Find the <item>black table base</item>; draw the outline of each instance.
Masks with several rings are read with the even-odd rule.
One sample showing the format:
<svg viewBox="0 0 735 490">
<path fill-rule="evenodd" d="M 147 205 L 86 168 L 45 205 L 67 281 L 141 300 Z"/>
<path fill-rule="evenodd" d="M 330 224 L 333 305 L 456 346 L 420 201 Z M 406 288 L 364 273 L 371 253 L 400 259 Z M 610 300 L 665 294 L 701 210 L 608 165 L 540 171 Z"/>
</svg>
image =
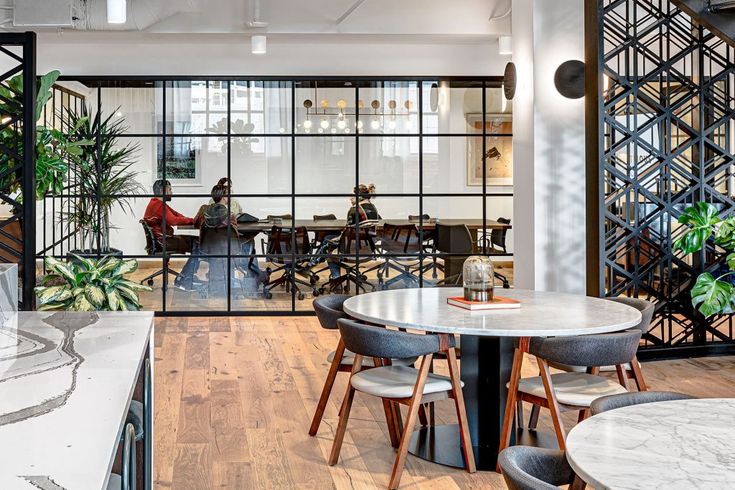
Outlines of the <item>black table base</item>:
<svg viewBox="0 0 735 490">
<path fill-rule="evenodd" d="M 464 458 L 461 449 L 458 425 L 452 424 L 432 427 L 425 427 L 415 431 L 408 451 L 419 458 L 443 465 L 458 468 L 465 468 Z M 519 429 L 516 434 L 516 444 L 557 449 L 558 445 L 554 434 L 542 431 Z M 485 448 L 473 446 L 477 470 L 482 471 L 495 471 L 497 460 L 497 448 Z"/>
</svg>

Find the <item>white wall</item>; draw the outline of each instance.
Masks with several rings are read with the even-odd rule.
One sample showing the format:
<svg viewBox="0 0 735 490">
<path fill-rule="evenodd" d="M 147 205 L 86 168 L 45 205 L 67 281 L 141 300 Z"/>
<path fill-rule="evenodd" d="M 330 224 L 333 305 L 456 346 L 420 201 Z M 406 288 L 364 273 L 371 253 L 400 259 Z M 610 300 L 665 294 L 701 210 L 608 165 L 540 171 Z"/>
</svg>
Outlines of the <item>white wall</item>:
<svg viewBox="0 0 735 490">
<path fill-rule="evenodd" d="M 267 56 L 250 55 L 249 37 L 241 36 L 168 36 L 121 33 L 39 34 L 38 72 L 59 68 L 65 75 L 233 75 L 237 74 L 258 75 L 500 75 L 508 58 L 497 55 L 497 42 L 486 40 L 420 43 L 393 37 L 393 42 L 370 44 L 363 37 L 345 42 L 324 42 L 311 37 L 300 43 L 270 42 Z M 297 162 L 313 162 L 306 168 L 297 165 L 297 192 L 350 193 L 354 182 L 354 139 L 346 138 L 341 154 L 326 153 L 324 145 L 312 139 L 297 139 Z M 376 143 L 363 137 L 360 144 L 361 181 L 376 183 L 378 192 L 418 192 L 418 155 L 400 147 L 406 142 L 397 143 L 393 158 Z M 270 148 L 263 157 L 233 157 L 232 175 L 236 192 L 290 192 L 290 146 L 276 150 Z M 479 192 L 481 188 L 466 186 L 466 138 L 441 138 L 436 156 L 425 156 L 425 191 L 449 193 Z M 453 89 L 445 92 L 439 121 L 441 131 L 465 132 L 464 113 L 482 112 L 481 91 Z M 140 101 L 141 96 L 129 90 L 114 97 L 111 90 L 103 94 L 103 110 L 119 105 L 133 132 L 153 132 L 154 101 Z M 111 244 L 129 253 L 142 254 L 144 243 L 138 222 L 149 199 L 132 200 L 133 213 L 114 212 L 111 221 L 117 228 L 111 232 Z M 482 216 L 481 198 L 426 198 L 424 212 L 442 218 Z M 176 194 L 206 194 L 220 177 L 226 174 L 226 157 L 217 150 L 204 150 L 199 155 L 204 171 L 199 185 L 176 186 Z M 309 217 L 313 214 L 334 213 L 341 217 L 350 206 L 347 198 L 304 198 L 297 202 L 297 216 Z M 156 142 L 151 138 L 136 140 L 142 146 L 135 169 L 146 192 L 150 192 L 156 155 Z M 258 216 L 291 213 L 289 198 L 249 198 L 240 200 L 245 210 Z M 402 218 L 419 212 L 417 199 L 384 197 L 375 201 L 383 217 Z M 501 216 L 513 219 L 512 198 L 488 198 L 487 216 L 492 219 Z M 204 199 L 177 197 L 171 203 L 174 208 L 187 215 L 194 215 Z M 500 112 L 500 100 L 488 96 L 488 112 Z M 354 97 L 354 89 L 345 89 L 344 94 L 329 93 L 330 99 Z M 489 187 L 488 192 L 511 192 L 511 187 Z M 88 99 L 95 106 L 96 93 L 91 91 Z M 509 250 L 513 251 L 512 231 L 508 237 Z M 141 90 L 148 98 L 153 91 Z"/>
<path fill-rule="evenodd" d="M 513 0 L 513 59 L 518 69 L 519 83 L 514 106 L 514 152 L 516 164 L 514 209 L 517 257 L 533 257 L 530 261 L 515 260 L 516 286 L 534 289 L 585 293 L 585 166 L 584 99 L 572 100 L 564 98 L 555 89 L 553 80 L 555 71 L 562 62 L 572 59 L 584 60 L 583 0 Z M 518 168 L 527 161 L 532 162 L 533 172 L 519 172 Z"/>
</svg>

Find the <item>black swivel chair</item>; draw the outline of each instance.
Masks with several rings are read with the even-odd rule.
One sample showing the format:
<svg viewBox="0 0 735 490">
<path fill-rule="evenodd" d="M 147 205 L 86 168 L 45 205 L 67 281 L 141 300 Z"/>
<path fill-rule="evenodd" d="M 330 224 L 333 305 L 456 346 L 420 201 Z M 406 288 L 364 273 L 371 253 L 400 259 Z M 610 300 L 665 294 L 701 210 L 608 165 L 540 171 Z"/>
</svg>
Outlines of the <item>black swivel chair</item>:
<svg viewBox="0 0 735 490">
<path fill-rule="evenodd" d="M 315 286 L 318 279 L 311 271 L 310 256 L 311 249 L 307 227 L 298 227 L 293 230 L 284 228 L 274 225 L 271 230 L 268 245 L 268 262 L 277 266 L 275 270 L 268 269 L 269 275 L 278 272 L 282 273 L 279 277 L 269 281 L 265 286 L 266 298 L 271 298 L 273 289 L 278 286 L 284 286 L 287 292 L 294 290 L 299 300 L 303 300 L 305 296 L 299 285 L 310 288 L 314 296 L 318 296 L 320 292 Z M 304 275 L 310 278 L 308 282 L 296 276 Z"/>
<path fill-rule="evenodd" d="M 483 243 L 489 254 L 497 253 L 507 254 L 506 244 L 507 228 L 503 227 L 504 228 L 495 228 L 491 230 L 489 237 L 486 234 L 483 239 Z M 501 224 L 510 225 L 511 221 L 510 219 L 499 217 L 496 221 Z"/>
<path fill-rule="evenodd" d="M 463 224 L 452 225 L 436 223 L 435 246 L 438 254 L 454 254 L 444 256 L 445 265 L 444 263 L 445 278 L 437 283 L 439 285 L 456 285 L 461 284 L 462 280 L 461 265 L 467 257 L 473 253 L 473 238 L 467 226 Z M 494 274 L 502 283 L 503 288 L 510 288 L 507 278 L 496 272 Z M 447 276 L 447 262 L 452 261 L 451 274 Z"/>
<path fill-rule="evenodd" d="M 155 236 L 151 227 L 160 222 L 160 218 L 150 218 L 146 219 L 142 219 L 138 222 L 142 225 L 144 231 L 144 235 L 146 239 L 146 245 L 145 249 L 149 257 L 158 257 L 162 258 L 164 267 L 147 276 L 140 281 L 141 284 L 145 282 L 151 287 L 154 283 L 154 278 L 163 275 L 164 271 L 176 277 L 180 276 L 178 272 L 169 268 L 169 264 L 170 258 L 169 254 L 164 254 L 161 244 Z"/>
<path fill-rule="evenodd" d="M 200 240 L 201 260 L 209 264 L 208 279 L 205 293 L 210 296 L 221 296 L 226 294 L 228 277 L 235 278 L 235 271 L 239 270 L 244 276 L 249 277 L 254 276 L 256 285 L 253 292 L 257 292 L 262 280 L 251 263 L 251 257 L 244 256 L 240 237 L 234 228 L 222 227 L 211 227 L 203 226 L 200 231 Z M 238 281 L 237 285 L 244 297 L 247 292 L 243 285 L 243 281 Z M 230 255 L 230 269 L 228 275 L 228 259 L 226 255 Z M 267 293 L 264 286 L 263 293 Z"/>
</svg>

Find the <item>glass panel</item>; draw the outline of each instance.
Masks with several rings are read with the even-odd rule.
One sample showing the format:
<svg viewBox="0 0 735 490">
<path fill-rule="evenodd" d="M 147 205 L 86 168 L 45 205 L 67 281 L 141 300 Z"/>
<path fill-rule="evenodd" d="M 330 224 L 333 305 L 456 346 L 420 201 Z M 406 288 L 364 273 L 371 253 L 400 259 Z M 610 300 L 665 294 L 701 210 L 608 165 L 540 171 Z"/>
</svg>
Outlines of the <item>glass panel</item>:
<svg viewBox="0 0 735 490">
<path fill-rule="evenodd" d="M 355 185 L 356 143 L 354 136 L 319 136 L 315 137 L 302 137 L 296 138 L 296 161 L 295 172 L 296 194 L 328 193 L 337 194 L 347 194 L 352 193 Z"/>
<path fill-rule="evenodd" d="M 359 90 L 359 116 L 358 128 L 362 129 L 365 134 L 418 134 L 418 82 L 386 81 L 384 82 L 367 82 L 367 86 L 362 85 Z"/>
<path fill-rule="evenodd" d="M 165 141 L 165 149 L 161 143 L 157 149 L 157 165 L 156 178 L 163 178 L 163 155 L 165 150 L 166 172 L 165 178 L 171 182 L 182 186 L 181 192 L 190 193 L 209 193 L 212 186 L 222 177 L 227 176 L 227 136 L 219 136 L 200 137 L 194 136 L 183 136 L 181 137 L 168 137 Z M 183 190 L 184 185 L 187 189 Z"/>
<path fill-rule="evenodd" d="M 356 90 L 351 82 L 325 81 L 323 82 L 296 82 L 295 86 L 296 114 L 296 132 L 303 134 L 354 134 L 356 129 L 355 106 Z"/>
<path fill-rule="evenodd" d="M 103 117 L 113 116 L 112 122 L 119 123 L 122 130 L 127 133 L 136 134 L 153 134 L 157 133 L 156 120 L 156 108 L 161 102 L 162 84 L 158 82 L 146 81 L 122 81 L 120 82 L 104 82 L 101 88 L 101 104 Z"/>
<path fill-rule="evenodd" d="M 166 134 L 222 134 L 227 133 L 227 82 L 217 81 L 175 81 L 166 83 Z M 157 100 L 157 130 L 162 131 L 162 103 Z"/>
<path fill-rule="evenodd" d="M 480 157 L 482 153 L 482 137 L 457 136 L 439 137 L 433 136 L 423 138 L 423 192 L 428 193 L 482 193 L 482 166 Z M 479 181 L 474 176 L 479 172 L 480 176 Z"/>
<path fill-rule="evenodd" d="M 292 102 L 291 82 L 277 81 L 233 81 L 230 86 L 231 108 L 231 133 L 236 134 L 286 134 L 291 132 Z"/>
<path fill-rule="evenodd" d="M 232 192 L 238 194 L 291 194 L 291 171 L 292 163 L 291 137 L 265 137 L 261 136 L 243 137 L 233 137 L 231 141 L 232 156 L 231 161 L 231 177 L 233 186 Z"/>
<path fill-rule="evenodd" d="M 376 194 L 387 194 L 418 193 L 419 157 L 419 137 L 403 137 L 397 136 L 395 137 L 378 137 L 360 138 L 360 144 L 359 181 L 367 185 L 374 184 Z"/>
<path fill-rule="evenodd" d="M 464 82 L 438 80 L 422 82 L 423 126 L 423 133 L 428 134 L 447 134 L 454 133 L 461 134 L 482 132 L 482 125 L 477 123 L 482 120 L 482 82 Z"/>
</svg>

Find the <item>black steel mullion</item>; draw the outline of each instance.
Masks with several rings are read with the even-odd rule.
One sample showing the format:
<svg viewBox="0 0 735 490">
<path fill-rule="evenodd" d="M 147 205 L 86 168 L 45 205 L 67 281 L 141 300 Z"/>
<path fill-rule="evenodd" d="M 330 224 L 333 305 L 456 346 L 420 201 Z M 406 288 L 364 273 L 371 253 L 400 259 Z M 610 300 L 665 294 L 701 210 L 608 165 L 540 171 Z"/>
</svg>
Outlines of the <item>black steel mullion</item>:
<svg viewBox="0 0 735 490">
<path fill-rule="evenodd" d="M 227 89 L 227 173 L 228 185 L 231 181 L 231 103 L 232 105 L 231 97 L 232 93 L 231 88 L 231 82 L 220 82 L 220 84 L 226 83 Z M 232 228 L 228 221 L 227 232 L 227 245 L 228 249 L 227 266 L 227 311 L 232 312 L 231 290 L 232 276 L 232 252 L 231 248 Z M 231 192 L 231 186 L 227 185 L 227 193 L 228 219 L 232 215 Z M 209 110 L 209 97 L 207 97 L 207 107 Z"/>
<path fill-rule="evenodd" d="M 419 168 L 418 176 L 419 180 L 419 226 L 418 230 L 419 244 L 419 287 L 423 289 L 423 269 L 425 255 L 423 247 L 424 239 L 424 222 L 423 218 L 424 210 L 424 194 L 423 171 L 423 141 L 424 137 L 423 128 L 423 82 L 416 82 L 418 95 L 418 122 L 419 140 L 418 144 Z"/>
<path fill-rule="evenodd" d="M 162 282 L 162 310 L 165 314 L 167 310 L 166 298 L 167 294 L 169 261 L 167 259 L 166 218 L 166 211 L 165 185 L 163 195 L 159 196 L 163 203 L 162 212 L 162 243 L 161 243 L 163 267 Z M 162 168 L 161 178 L 165 183 L 167 175 L 167 138 L 166 134 L 167 128 L 167 102 L 166 91 L 168 82 L 162 80 L 161 84 L 162 88 L 162 111 L 161 146 L 162 150 L 161 154 Z M 173 91 L 173 81 L 172 83 L 172 93 Z M 156 175 L 154 180 L 158 180 Z"/>
<path fill-rule="evenodd" d="M 23 267 L 22 310 L 33 310 L 36 269 L 36 218 L 35 181 L 35 145 L 36 141 L 35 120 L 36 96 L 36 33 L 28 32 L 23 35 L 22 49 L 23 67 L 23 119 L 22 123 L 23 133 L 23 155 L 22 192 L 24 199 L 22 210 L 23 221 L 22 225 L 23 237 Z"/>
<path fill-rule="evenodd" d="M 296 245 L 295 233 L 296 205 L 296 199 L 295 195 L 296 191 L 295 173 L 296 161 L 296 142 L 295 138 L 296 122 L 296 107 L 295 103 L 296 97 L 295 93 L 296 89 L 295 84 L 291 84 L 291 177 L 291 208 L 292 224 L 290 234 L 292 247 L 291 254 L 291 263 L 290 265 L 292 269 L 291 273 L 295 275 Z M 291 311 L 296 312 L 296 283 L 294 282 L 291 289 Z"/>
</svg>

